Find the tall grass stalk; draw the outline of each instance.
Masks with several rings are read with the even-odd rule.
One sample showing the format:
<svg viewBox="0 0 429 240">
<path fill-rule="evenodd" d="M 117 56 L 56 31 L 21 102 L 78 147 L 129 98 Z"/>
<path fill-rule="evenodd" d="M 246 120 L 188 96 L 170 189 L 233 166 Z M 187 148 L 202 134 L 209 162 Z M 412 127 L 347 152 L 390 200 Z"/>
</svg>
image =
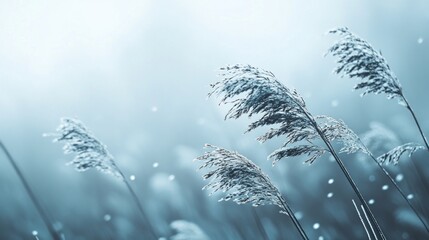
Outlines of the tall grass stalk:
<svg viewBox="0 0 429 240">
<path fill-rule="evenodd" d="M 427 232 L 429 233 L 429 228 L 425 221 L 421 215 L 413 205 L 404 192 L 399 186 L 396 182 L 390 175 L 388 171 L 384 168 L 380 162 L 376 159 L 372 153 L 370 153 L 370 157 L 374 160 L 379 168 L 389 180 L 400 194 L 405 201 L 406 201 L 409 206 L 413 211 L 423 225 Z"/>
<path fill-rule="evenodd" d="M 389 173 L 383 165 L 383 163 L 389 163 L 398 164 L 401 156 L 408 152 L 409 158 L 415 152 L 420 149 L 424 149 L 424 147 L 414 143 L 408 143 L 398 146 L 376 158 L 373 153 L 369 150 L 367 146 L 378 147 L 382 146 L 384 143 L 385 149 L 387 145 L 396 144 L 399 140 L 395 133 L 389 129 L 378 124 L 377 125 L 373 124 L 371 130 L 363 134 L 364 141 L 356 135 L 356 137 L 364 148 L 365 149 L 364 153 L 368 155 L 375 162 L 379 168 L 389 180 L 416 215 L 424 226 L 427 232 L 429 233 L 429 229 L 428 226 L 423 218 L 407 197 L 404 192 L 390 175 Z M 421 180 L 418 170 L 415 174 Z M 410 162 L 414 167 L 415 165 L 414 161 Z M 423 182 L 421 182 L 424 186 Z"/>
<path fill-rule="evenodd" d="M 371 93 L 378 94 L 382 93 L 386 94 L 388 99 L 396 98 L 399 104 L 406 107 L 412 116 L 413 119 L 427 150 L 429 151 L 429 144 L 415 113 L 404 94 L 400 82 L 391 69 L 386 59 L 382 56 L 381 52 L 374 49 L 370 43 L 351 32 L 346 27 L 333 29 L 330 33 L 339 35 L 341 38 L 328 50 L 328 54 L 330 54 L 337 58 L 337 66 L 333 72 L 341 75 L 341 77 L 347 76 L 351 78 L 358 78 L 360 81 L 353 89 L 364 89 L 362 96 Z M 421 147 L 415 144 L 408 143 L 398 147 L 376 159 L 371 155 L 372 160 L 385 162 L 387 160 L 397 164 L 400 157 L 404 152 L 408 151 L 410 156 Z M 385 174 L 407 202 L 423 224 L 427 232 L 429 232 L 428 226 L 396 183 L 389 175 L 387 171 L 378 163 L 379 167 Z M 416 174 L 421 177 L 419 173 Z"/>
<path fill-rule="evenodd" d="M 372 233 L 376 239 L 378 239 L 377 238 L 374 231 L 372 226 L 369 221 L 366 214 L 365 213 L 366 218 L 366 222 L 363 218 L 358 207 L 357 206 L 353 198 L 352 201 L 352 202 L 354 206 L 360 220 L 363 226 L 368 238 L 368 240 L 372 240 L 371 236 L 366 225 L 368 224 L 370 226 Z M 364 211 L 363 207 L 362 210 Z M 362 205 L 361 206 L 362 208 Z"/>
<path fill-rule="evenodd" d="M 334 69 L 334 73 L 353 78 L 359 78 L 360 82 L 353 89 L 364 89 L 362 96 L 371 93 L 377 94 L 384 93 L 390 99 L 396 98 L 399 104 L 406 107 L 412 116 L 427 150 L 429 151 L 429 144 L 413 109 L 403 93 L 402 87 L 398 79 L 391 69 L 386 59 L 382 56 L 381 52 L 374 49 L 370 43 L 351 32 L 346 27 L 342 27 L 330 31 L 329 33 L 340 35 L 341 39 L 332 46 L 327 52 L 338 58 L 337 59 L 338 66 Z"/>
<path fill-rule="evenodd" d="M 341 160 L 330 142 L 323 133 L 320 129 L 315 121 L 313 119 L 313 123 L 316 130 L 319 134 L 322 139 L 325 143 L 329 150 L 329 151 L 336 161 L 339 166 L 346 177 L 351 186 L 360 200 L 363 206 L 365 211 L 370 215 L 370 219 L 377 229 L 379 235 L 380 235 L 381 239 L 385 240 L 386 238 L 382 230 L 373 213 L 369 207 L 367 202 L 361 193 L 361 192 L 357 186 L 349 172 L 345 166 L 342 160 Z M 311 118 L 310 114 L 308 117 Z"/>
<path fill-rule="evenodd" d="M 205 147 L 213 150 L 207 153 L 194 159 L 203 162 L 199 169 L 206 169 L 210 171 L 202 176 L 205 179 L 210 179 L 210 182 L 202 189 L 212 189 L 210 195 L 219 191 L 225 192 L 226 196 L 222 197 L 219 201 L 227 201 L 232 200 L 238 204 L 252 203 L 254 207 L 262 205 L 276 205 L 281 209 L 281 213 L 287 214 L 298 231 L 303 240 L 309 239 L 306 233 L 296 217 L 293 211 L 279 191 L 272 183 L 268 176 L 254 163 L 239 153 L 211 145 Z"/>
<path fill-rule="evenodd" d="M 53 240 L 61 240 L 63 239 L 53 226 L 53 222 L 50 219 L 37 198 L 30 186 L 24 175 L 18 166 L 16 162 L 2 141 L 0 141 L 0 147 L 13 167 L 18 176 L 22 183 L 26 191 L 37 210 L 42 219 L 50 234 Z"/>
<path fill-rule="evenodd" d="M 127 179 L 123 173 L 118 169 L 120 173 L 127 188 L 131 195 L 133 200 L 137 206 L 139 210 L 140 214 L 148 226 L 148 229 L 151 235 L 154 239 L 158 239 L 158 236 L 153 227 L 142 205 L 140 200 Z"/>
<path fill-rule="evenodd" d="M 57 133 L 45 134 L 45 136 L 54 136 L 54 142 L 64 142 L 64 154 L 74 154 L 75 156 L 73 160 L 68 163 L 69 165 L 74 164 L 77 171 L 86 171 L 93 168 L 105 173 L 115 176 L 124 182 L 127 188 L 139 210 L 141 216 L 146 224 L 151 236 L 155 239 L 158 239 L 156 232 L 147 215 L 137 195 L 120 168 L 116 164 L 113 157 L 109 152 L 106 145 L 97 139 L 81 121 L 71 118 L 62 118 L 60 126 L 57 129 Z"/>
<path fill-rule="evenodd" d="M 276 128 L 272 128 L 265 134 L 257 139 L 263 142 L 277 136 L 285 136 L 287 140 L 282 147 L 272 153 L 269 157 L 275 162 L 283 158 L 304 155 L 309 156 L 306 162 L 311 163 L 327 152 L 332 155 L 370 217 L 371 222 L 376 226 L 377 232 L 382 239 L 386 239 L 384 234 L 375 217 L 343 162 L 333 147 L 331 141 L 340 141 L 344 146 L 339 152 L 355 152 L 361 148 L 352 134 L 348 134 L 350 130 L 342 122 L 326 116 L 320 116 L 314 117 L 306 108 L 305 101 L 295 90 L 291 90 L 277 80 L 272 72 L 246 65 L 233 65 L 221 69 L 223 80 L 212 85 L 213 90 L 209 95 L 223 95 L 220 103 L 234 103 L 224 118 L 238 118 L 244 115 L 250 116 L 257 114 L 263 114 L 258 120 L 250 124 L 247 131 L 251 131 L 259 127 L 265 126 L 280 125 Z M 322 140 L 326 148 L 313 143 L 318 139 Z M 318 124 L 317 120 L 326 121 L 324 125 Z"/>
</svg>

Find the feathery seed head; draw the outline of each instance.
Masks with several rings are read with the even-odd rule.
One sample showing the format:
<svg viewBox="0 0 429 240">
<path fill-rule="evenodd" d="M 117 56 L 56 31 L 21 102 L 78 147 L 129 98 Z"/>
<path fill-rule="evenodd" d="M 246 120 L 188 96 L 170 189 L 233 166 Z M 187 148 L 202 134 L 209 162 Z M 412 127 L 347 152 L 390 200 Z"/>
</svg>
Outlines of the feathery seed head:
<svg viewBox="0 0 429 240">
<path fill-rule="evenodd" d="M 346 27 L 330 30 L 329 33 L 338 35 L 342 38 L 329 49 L 327 54 L 331 54 L 336 57 L 338 66 L 334 69 L 334 72 L 341 75 L 341 77 L 346 76 L 353 78 L 355 77 L 360 79 L 360 82 L 353 88 L 358 89 L 364 89 L 362 96 L 371 93 L 378 94 L 385 93 L 389 99 L 396 98 L 401 105 L 407 106 L 402 93 L 402 88 L 398 80 L 380 51 L 375 50 L 368 42 L 349 31 Z"/>
<path fill-rule="evenodd" d="M 315 117 L 320 121 L 319 125 L 323 133 L 329 141 L 337 141 L 343 144 L 341 150 L 340 148 L 340 153 L 346 153 L 351 154 L 360 151 L 364 153 L 369 155 L 371 154 L 367 147 L 363 143 L 360 139 L 358 135 L 347 126 L 344 121 L 335 119 L 331 117 L 322 115 Z"/>
<path fill-rule="evenodd" d="M 77 171 L 86 171 L 92 168 L 95 168 L 102 172 L 111 174 L 119 178 L 123 179 L 122 175 L 115 164 L 113 156 L 108 151 L 106 146 L 95 137 L 80 120 L 69 118 L 62 118 L 61 123 L 55 133 L 45 135 L 54 137 L 54 142 L 64 142 L 64 154 L 75 154 L 74 159 L 67 164 L 74 164 Z"/>
<path fill-rule="evenodd" d="M 206 169 L 210 171 L 202 176 L 205 179 L 210 179 L 210 182 L 202 189 L 211 189 L 212 191 L 210 195 L 221 190 L 227 194 L 218 201 L 227 201 L 232 200 L 238 204 L 244 204 L 250 202 L 254 206 L 274 204 L 284 210 L 280 199 L 283 199 L 279 191 L 271 182 L 267 175 L 262 172 L 260 168 L 251 161 L 238 153 L 207 144 L 206 148 L 213 150 L 195 159 L 203 162 L 199 169 Z"/>
<path fill-rule="evenodd" d="M 365 152 L 367 149 L 361 145 L 359 139 L 356 134 L 346 126 L 344 122 L 336 120 L 330 117 L 324 116 L 314 118 L 307 110 L 303 98 L 294 90 L 292 91 L 277 80 L 274 74 L 268 71 L 253 67 L 249 65 L 233 65 L 221 69 L 223 80 L 212 85 L 213 89 L 209 96 L 215 94 L 224 96 L 221 99 L 221 103 L 226 103 L 231 100 L 233 104 L 225 118 L 238 118 L 244 115 L 252 116 L 254 114 L 261 114 L 261 118 L 250 124 L 247 131 L 251 131 L 257 128 L 265 126 L 274 126 L 263 135 L 258 138 L 259 141 L 264 142 L 275 137 L 283 136 L 287 139 L 283 146 L 272 153 L 269 158 L 273 160 L 273 164 L 285 157 L 291 157 L 304 155 L 308 158 L 305 162 L 311 164 L 328 150 L 313 143 L 314 140 L 321 139 L 316 127 L 320 128 L 323 134 L 325 134 L 329 141 L 338 140 L 344 145 L 341 151 L 351 153 L 361 150 Z M 319 125 L 316 121 L 322 119 L 324 125 Z"/>
<path fill-rule="evenodd" d="M 425 149 L 425 147 L 415 143 L 407 143 L 405 144 L 404 144 L 394 148 L 388 152 L 378 157 L 377 159 L 380 163 L 384 163 L 389 164 L 387 163 L 392 163 L 396 166 L 398 164 L 401 157 L 404 153 L 408 152 L 408 156 L 411 157 L 417 150 L 421 149 Z"/>
</svg>

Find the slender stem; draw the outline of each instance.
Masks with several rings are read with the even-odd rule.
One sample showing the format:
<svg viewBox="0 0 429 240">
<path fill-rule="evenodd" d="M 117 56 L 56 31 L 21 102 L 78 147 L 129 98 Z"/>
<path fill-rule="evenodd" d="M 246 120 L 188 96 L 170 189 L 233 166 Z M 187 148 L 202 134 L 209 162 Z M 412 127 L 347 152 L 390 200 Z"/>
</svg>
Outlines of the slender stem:
<svg viewBox="0 0 429 240">
<path fill-rule="evenodd" d="M 367 222 L 370 227 L 372 232 L 374 235 L 376 239 L 377 240 L 377 238 L 374 231 L 372 224 L 371 224 L 366 212 L 363 206 L 361 204 L 360 206 L 365 216 Z"/>
<path fill-rule="evenodd" d="M 352 201 L 352 202 L 358 215 L 361 222 L 364 228 L 369 240 L 371 240 L 371 236 L 366 226 L 365 221 L 364 221 L 358 208 L 357 207 L 356 203 L 355 202 L 353 198 Z M 369 225 L 369 219 L 367 219 Z M 373 232 L 374 236 L 375 236 L 374 230 Z"/>
<path fill-rule="evenodd" d="M 362 203 L 365 209 L 370 215 L 370 217 L 373 223 L 376 227 L 378 232 L 383 240 L 387 239 L 386 238 L 379 225 L 374 215 L 370 209 L 366 201 L 362 195 L 360 191 L 344 164 L 334 149 L 330 142 L 319 127 L 317 123 L 314 119 L 305 109 L 301 107 L 302 111 L 311 122 L 313 126 L 320 136 L 326 145 L 328 147 L 329 151 L 334 158 L 344 174 L 355 192 L 358 197 Z"/>
<path fill-rule="evenodd" d="M 422 187 L 423 185 L 422 192 L 423 190 L 426 194 L 429 193 L 429 187 L 427 183 L 424 179 L 423 177 L 424 175 L 420 168 L 418 167 L 413 159 L 410 160 L 411 164 L 414 171 L 413 176 L 414 174 Z M 427 216 L 427 209 L 424 203 L 423 206 L 420 201 L 420 207 L 424 214 Z M 412 188 L 415 186 L 408 184 L 412 191 Z M 418 192 L 415 190 L 414 190 L 414 191 Z"/>
<path fill-rule="evenodd" d="M 423 132 L 422 128 L 421 127 L 413 110 L 407 100 L 404 96 L 402 96 L 405 103 L 406 103 L 406 107 L 410 112 L 417 126 L 421 136 L 426 146 L 426 148 L 429 152 L 429 144 L 427 139 Z"/>
<path fill-rule="evenodd" d="M 370 209 L 366 201 L 362 195 L 359 189 L 342 161 L 337 154 L 330 142 L 319 127 L 317 123 L 310 113 L 308 113 L 306 109 L 300 104 L 296 102 L 294 103 L 300 108 L 303 113 L 309 120 L 319 135 L 326 145 L 328 147 L 329 151 L 334 158 L 344 174 L 355 192 L 365 209 L 370 215 L 370 217 L 373 223 L 376 227 L 379 234 L 382 239 L 383 240 L 387 240 L 374 215 Z"/>
<path fill-rule="evenodd" d="M 329 141 L 321 131 L 318 126 L 316 122 L 316 126 L 315 127 L 322 139 L 325 143 L 329 150 L 332 155 L 337 162 L 347 179 L 366 210 L 368 212 L 373 223 L 376 227 L 378 232 L 383 240 L 387 239 L 386 238 L 374 215 L 368 205 L 354 181 L 344 164 L 335 151 L 333 147 Z"/>
<path fill-rule="evenodd" d="M 380 162 L 378 162 L 376 158 L 370 153 L 371 158 L 376 162 L 378 166 L 384 173 L 388 178 L 393 185 L 398 191 L 414 212 L 424 226 L 427 232 L 429 233 L 429 229 L 427 225 L 423 219 L 415 208 L 402 190 L 396 182 L 390 175 L 388 171 L 384 168 Z"/>
<path fill-rule="evenodd" d="M 294 213 L 287 203 L 285 201 L 282 196 L 278 196 L 278 198 L 283 207 L 283 211 L 284 209 L 287 214 L 288 214 L 296 228 L 297 228 L 302 238 L 302 239 L 307 240 L 309 239 L 301 225 L 294 214 Z"/>
<path fill-rule="evenodd" d="M 255 208 L 252 207 L 252 215 L 262 236 L 264 240 L 269 240 L 269 238 L 263 226 L 257 213 Z"/>
<path fill-rule="evenodd" d="M 119 173 L 122 175 L 123 179 L 128 189 L 131 194 L 134 201 L 138 207 L 139 210 L 144 220 L 147 224 L 151 235 L 152 235 L 154 239 L 158 239 L 157 235 L 155 232 L 155 231 L 144 210 L 137 195 L 127 180 L 124 174 L 118 168 Z"/>
<path fill-rule="evenodd" d="M 16 162 L 9 152 L 1 140 L 0 142 L 0 147 L 5 154 L 21 181 L 25 189 L 36 208 L 48 230 L 51 236 L 54 240 L 60 240 L 62 239 L 54 228 L 52 223 L 49 218 L 47 214 L 44 210 L 41 205 L 31 188 L 23 174 L 19 168 Z"/>
</svg>

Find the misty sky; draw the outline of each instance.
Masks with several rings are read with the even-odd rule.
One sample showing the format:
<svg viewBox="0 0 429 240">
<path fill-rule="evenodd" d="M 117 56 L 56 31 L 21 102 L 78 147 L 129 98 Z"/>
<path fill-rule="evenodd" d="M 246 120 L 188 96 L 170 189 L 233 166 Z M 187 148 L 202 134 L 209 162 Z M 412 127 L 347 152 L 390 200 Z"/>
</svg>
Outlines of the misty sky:
<svg viewBox="0 0 429 240">
<path fill-rule="evenodd" d="M 226 147 L 231 146 L 252 152 L 252 147 L 260 145 L 253 140 L 257 134 L 243 136 L 248 120 L 222 121 L 227 107 L 217 107 L 217 99 L 207 99 L 209 84 L 219 80 L 217 69 L 228 64 L 249 64 L 272 71 L 284 83 L 301 92 L 313 114 L 328 114 L 346 121 L 349 126 L 359 133 L 367 130 L 370 122 L 381 121 L 400 132 L 406 140 L 417 137 L 417 129 L 408 130 L 410 116 L 393 100 L 386 100 L 384 96 L 369 96 L 362 98 L 351 89 L 357 81 L 340 78 L 332 73 L 334 58 L 324 55 L 337 37 L 325 34 L 332 28 L 346 26 L 381 50 L 404 87 L 404 92 L 421 119 L 429 119 L 427 108 L 427 90 L 429 86 L 429 30 L 429 1 L 384 0 L 342 1 L 338 0 L 278 1 L 239 0 L 235 1 L 217 0 L 150 1 L 142 0 L 118 1 L 111 0 L 95 1 L 82 0 L 66 1 L 43 0 L 39 1 L 1 1 L 0 3 L 0 94 L 0 135 L 41 192 L 61 191 L 63 183 L 52 181 L 57 176 L 71 177 L 63 179 L 69 190 L 79 192 L 79 187 L 72 179 L 79 175 L 64 165 L 66 158 L 62 155 L 60 146 L 42 137 L 43 133 L 54 131 L 61 117 L 76 117 L 84 121 L 109 148 L 129 174 L 137 166 L 141 169 L 150 169 L 154 162 L 168 165 L 172 161 L 178 161 L 185 166 L 192 165 L 192 159 L 201 152 L 203 144 L 208 142 Z M 16 178 L 8 164 L 0 164 L 0 176 L 17 185 Z M 261 152 L 255 151 L 256 156 L 263 158 L 271 151 L 261 147 Z M 165 176 L 181 170 L 165 168 Z M 423 129 L 429 129 L 429 122 L 422 122 Z"/>
</svg>

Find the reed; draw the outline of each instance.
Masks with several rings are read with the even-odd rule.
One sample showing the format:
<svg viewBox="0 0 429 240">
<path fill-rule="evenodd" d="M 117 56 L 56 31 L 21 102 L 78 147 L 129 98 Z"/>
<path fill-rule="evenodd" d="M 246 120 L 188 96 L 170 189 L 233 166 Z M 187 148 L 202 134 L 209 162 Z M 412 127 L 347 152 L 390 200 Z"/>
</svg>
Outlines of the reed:
<svg viewBox="0 0 429 240">
<path fill-rule="evenodd" d="M 202 189 L 212 190 L 210 195 L 221 190 L 227 194 L 218 201 L 227 201 L 231 200 L 239 204 L 251 203 L 255 207 L 262 205 L 276 205 L 281 209 L 281 213 L 284 213 L 288 215 L 302 238 L 306 240 L 309 239 L 307 235 L 291 208 L 283 197 L 280 192 L 273 184 L 267 175 L 263 173 L 259 167 L 251 161 L 239 153 L 211 145 L 206 144 L 206 147 L 212 150 L 195 159 L 203 163 L 198 169 L 206 169 L 210 171 L 202 176 L 205 179 L 210 179 L 210 182 Z"/>
<path fill-rule="evenodd" d="M 209 96 L 215 95 L 222 96 L 220 103 L 233 103 L 225 118 L 235 119 L 245 115 L 252 116 L 258 114 L 262 116 L 250 124 L 247 131 L 251 131 L 261 126 L 273 126 L 270 130 L 257 139 L 263 142 L 278 136 L 285 136 L 287 140 L 282 147 L 273 152 L 269 157 L 274 163 L 286 157 L 307 156 L 306 162 L 310 164 L 325 153 L 330 153 L 335 160 L 364 207 L 381 238 L 385 240 L 385 236 L 375 217 L 349 172 L 333 147 L 331 142 L 338 141 L 344 145 L 340 152 L 351 152 L 359 150 L 366 151 L 353 136 L 349 134 L 349 130 L 342 122 L 326 116 L 314 116 L 308 111 L 304 100 L 297 92 L 280 83 L 272 72 L 246 65 L 235 65 L 221 68 L 223 80 L 211 85 L 213 89 Z M 316 140 L 322 140 L 324 147 L 316 144 Z"/>
<path fill-rule="evenodd" d="M 60 126 L 57 129 L 56 133 L 46 134 L 44 135 L 54 137 L 54 142 L 60 142 L 64 143 L 63 149 L 65 154 L 75 154 L 74 158 L 67 165 L 74 165 L 76 170 L 80 172 L 86 171 L 94 168 L 104 173 L 112 175 L 123 181 L 132 197 L 133 200 L 138 208 L 139 212 L 147 226 L 150 234 L 153 239 L 158 239 L 157 234 L 148 217 L 137 195 L 127 179 L 119 167 L 117 166 L 113 156 L 109 152 L 106 145 L 99 141 L 80 120 L 69 118 L 62 118 Z"/>
</svg>

